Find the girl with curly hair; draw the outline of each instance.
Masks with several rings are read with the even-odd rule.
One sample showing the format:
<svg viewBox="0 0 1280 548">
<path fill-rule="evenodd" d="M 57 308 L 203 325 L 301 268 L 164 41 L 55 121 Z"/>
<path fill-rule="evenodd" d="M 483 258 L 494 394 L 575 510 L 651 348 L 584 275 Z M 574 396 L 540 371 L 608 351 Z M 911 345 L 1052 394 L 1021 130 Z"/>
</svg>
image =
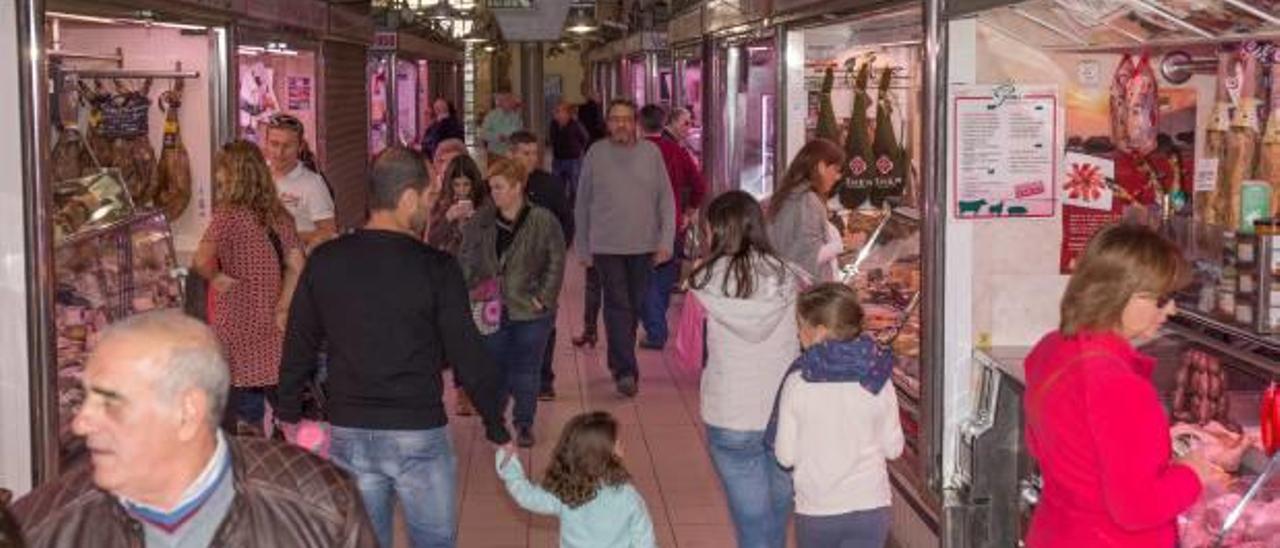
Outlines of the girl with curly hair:
<svg viewBox="0 0 1280 548">
<path fill-rule="evenodd" d="M 631 478 L 622 461 L 617 422 L 608 412 L 597 411 L 577 415 L 565 426 L 540 486 L 532 484 L 526 477 L 519 459 L 502 449 L 496 453 L 497 467 L 509 493 L 522 508 L 535 513 L 558 516 L 560 520 L 560 546 L 564 548 L 650 548 L 656 546 L 653 528 L 644 500 L 630 482 Z"/>
</svg>

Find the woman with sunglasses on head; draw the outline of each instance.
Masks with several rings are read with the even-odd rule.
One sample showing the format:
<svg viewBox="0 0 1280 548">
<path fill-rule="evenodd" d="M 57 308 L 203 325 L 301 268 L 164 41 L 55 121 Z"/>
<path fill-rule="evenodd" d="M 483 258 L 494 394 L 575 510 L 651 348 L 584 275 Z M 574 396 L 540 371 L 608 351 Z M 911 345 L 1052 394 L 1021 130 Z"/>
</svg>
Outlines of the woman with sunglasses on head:
<svg viewBox="0 0 1280 548">
<path fill-rule="evenodd" d="M 1168 317 L 1177 312 L 1169 295 L 1180 286 L 1187 266 L 1175 245 L 1144 226 L 1113 225 L 1098 232 L 1089 242 L 1062 297 L 1060 328 L 1039 341 L 1025 362 L 1027 386 L 1024 398 L 1027 446 L 1042 470 L 1045 488 L 1033 518 L 1027 543 L 1031 548 L 1062 547 L 1173 547 L 1177 541 L 1176 518 L 1197 500 L 1204 485 L 1213 478 L 1212 467 L 1202 455 L 1173 458 L 1169 424 L 1151 377 L 1157 361 L 1136 349 L 1139 344 L 1156 336 Z"/>
<path fill-rule="evenodd" d="M 227 415 L 257 428 L 263 426 L 266 400 L 273 399 L 278 382 L 286 315 L 304 262 L 303 245 L 295 229 L 294 221 L 276 194 L 269 169 L 257 147 L 248 141 L 235 141 L 224 146 L 215 162 L 216 195 L 213 217 L 197 249 L 194 261 L 195 270 L 209 282 L 216 292 L 212 326 L 227 355 L 231 368 L 232 387 Z"/>
</svg>

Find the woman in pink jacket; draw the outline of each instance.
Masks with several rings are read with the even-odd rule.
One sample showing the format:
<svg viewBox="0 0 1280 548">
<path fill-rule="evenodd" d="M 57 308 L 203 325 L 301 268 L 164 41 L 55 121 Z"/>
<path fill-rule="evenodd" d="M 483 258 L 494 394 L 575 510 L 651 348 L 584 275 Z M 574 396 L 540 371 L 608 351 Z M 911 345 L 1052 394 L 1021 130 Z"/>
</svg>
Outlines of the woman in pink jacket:
<svg viewBox="0 0 1280 548">
<path fill-rule="evenodd" d="M 1185 266 L 1177 247 L 1146 227 L 1116 225 L 1103 229 L 1091 240 L 1070 281 L 1062 301 L 1060 329 L 1043 337 L 1026 360 L 1027 389 L 1024 398 L 1027 445 L 1039 463 L 1044 479 L 1044 491 L 1032 522 L 1027 545 L 1033 548 L 1079 547 L 1172 548 L 1177 542 L 1176 517 L 1195 502 L 1211 473 L 1207 460 L 1197 455 L 1180 461 L 1171 457 L 1170 427 L 1150 377 L 1157 362 L 1135 349 L 1134 342 L 1152 338 L 1175 309 L 1169 293 L 1179 285 Z"/>
</svg>

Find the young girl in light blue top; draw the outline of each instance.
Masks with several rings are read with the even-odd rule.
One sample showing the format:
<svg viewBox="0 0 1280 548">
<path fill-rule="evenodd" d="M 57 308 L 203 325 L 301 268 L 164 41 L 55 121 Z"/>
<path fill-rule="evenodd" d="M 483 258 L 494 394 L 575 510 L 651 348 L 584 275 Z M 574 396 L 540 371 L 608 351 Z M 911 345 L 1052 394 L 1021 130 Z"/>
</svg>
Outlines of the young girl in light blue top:
<svg viewBox="0 0 1280 548">
<path fill-rule="evenodd" d="M 623 465 L 618 437 L 618 423 L 609 413 L 597 411 L 578 415 L 565 426 L 540 486 L 532 484 L 526 477 L 519 458 L 501 449 L 496 454 L 497 469 L 509 493 L 522 508 L 535 513 L 560 517 L 560 547 L 565 548 L 650 548 L 656 546 L 652 523 L 643 498 L 630 483 L 630 476 Z"/>
</svg>

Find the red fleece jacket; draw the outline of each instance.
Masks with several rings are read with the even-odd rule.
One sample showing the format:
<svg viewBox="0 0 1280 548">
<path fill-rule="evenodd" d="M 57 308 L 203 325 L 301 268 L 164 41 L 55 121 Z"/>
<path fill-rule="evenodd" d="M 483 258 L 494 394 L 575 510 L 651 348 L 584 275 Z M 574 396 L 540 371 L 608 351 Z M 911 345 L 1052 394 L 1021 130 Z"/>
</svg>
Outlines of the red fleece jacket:
<svg viewBox="0 0 1280 548">
<path fill-rule="evenodd" d="M 683 226 L 683 215 L 687 209 L 700 207 L 707 192 L 700 170 L 687 150 L 677 143 L 663 136 L 649 136 L 645 137 L 656 146 L 662 154 L 674 195 L 676 206 L 676 226 L 678 230 Z"/>
<path fill-rule="evenodd" d="M 1039 462 L 1045 483 L 1040 505 L 1035 509 L 1027 546 L 1034 548 L 1085 547 L 1172 548 L 1177 540 L 1176 517 L 1196 501 L 1202 488 L 1192 469 L 1171 462 L 1170 426 L 1150 378 L 1156 363 L 1117 334 L 1093 332 L 1066 337 L 1055 331 L 1040 340 L 1025 362 L 1027 388 L 1023 399 L 1027 415 L 1026 440 L 1031 453 Z"/>
</svg>

